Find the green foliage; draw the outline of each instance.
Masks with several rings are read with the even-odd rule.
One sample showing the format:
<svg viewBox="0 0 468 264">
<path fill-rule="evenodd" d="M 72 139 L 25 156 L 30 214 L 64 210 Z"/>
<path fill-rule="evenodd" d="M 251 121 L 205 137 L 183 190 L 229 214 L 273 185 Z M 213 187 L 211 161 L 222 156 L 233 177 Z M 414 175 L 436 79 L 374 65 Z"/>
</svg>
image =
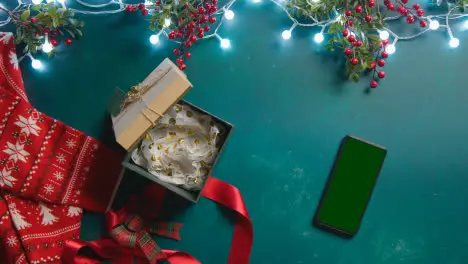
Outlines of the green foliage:
<svg viewBox="0 0 468 264">
<path fill-rule="evenodd" d="M 381 50 L 380 45 L 381 41 L 378 35 L 378 30 L 384 28 L 383 21 L 384 15 L 381 14 L 378 2 L 376 7 L 372 8 L 365 5 L 367 1 L 351 0 L 323 0 L 318 2 L 314 2 L 309 0 L 289 0 L 286 4 L 290 12 L 296 15 L 303 16 L 303 18 L 313 17 L 320 21 L 330 19 L 334 19 L 338 17 L 337 21 L 330 24 L 327 31 L 329 40 L 327 44 L 328 50 L 342 52 L 347 48 L 352 48 L 352 56 L 344 56 L 346 60 L 345 67 L 345 74 L 348 79 L 357 82 L 360 78 L 362 72 L 367 70 L 370 64 L 376 60 Z M 360 13 L 353 12 L 352 22 L 352 26 L 346 27 L 347 30 L 354 33 L 356 39 L 362 41 L 362 45 L 358 47 L 353 45 L 348 41 L 347 37 L 343 37 L 342 32 L 345 28 L 348 19 L 344 14 L 345 9 L 353 9 L 360 4 L 364 10 Z M 356 65 L 351 65 L 351 58 L 357 58 L 360 62 Z M 373 20 L 369 23 L 364 19 L 368 15 L 372 16 Z"/>
<path fill-rule="evenodd" d="M 17 12 L 6 11 L 16 25 L 15 43 L 18 44 L 22 43 L 25 44 L 24 52 L 36 53 L 44 42 L 45 37 L 43 33 L 45 28 L 51 30 L 50 39 L 60 40 L 61 38 L 70 37 L 74 39 L 83 35 L 82 31 L 84 24 L 84 22 L 80 20 L 74 19 L 74 15 L 72 10 L 58 7 L 52 1 L 51 3 L 28 6 L 24 9 Z M 49 57 L 53 56 L 53 52 L 50 52 Z"/>
</svg>

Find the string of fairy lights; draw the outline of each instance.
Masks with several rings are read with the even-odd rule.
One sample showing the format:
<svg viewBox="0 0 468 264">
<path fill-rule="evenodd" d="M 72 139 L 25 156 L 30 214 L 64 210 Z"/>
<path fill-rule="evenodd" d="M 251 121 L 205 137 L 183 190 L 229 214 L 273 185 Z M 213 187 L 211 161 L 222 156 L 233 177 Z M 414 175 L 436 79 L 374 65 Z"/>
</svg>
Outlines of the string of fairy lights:
<svg viewBox="0 0 468 264">
<path fill-rule="evenodd" d="M 422 29 L 418 33 L 403 36 L 396 33 L 388 26 L 383 30 L 379 31 L 379 35 L 382 40 L 393 38 L 392 43 L 384 47 L 388 54 L 393 54 L 396 50 L 396 44 L 400 39 L 401 41 L 414 39 L 430 31 L 435 31 L 441 29 L 446 30 L 449 38 L 448 45 L 452 48 L 457 48 L 460 44 L 459 38 L 454 37 L 450 20 L 461 20 L 468 16 L 468 14 L 459 13 L 459 6 L 445 1 L 448 10 L 446 13 L 423 16 L 419 18 L 428 22 L 429 27 Z M 320 20 L 312 16 L 309 17 L 311 23 L 304 23 L 299 21 L 291 14 L 291 10 L 287 8 L 282 0 L 264 0 L 272 3 L 279 7 L 284 13 L 290 19 L 292 23 L 289 29 L 284 29 L 281 34 L 283 40 L 287 41 L 291 39 L 293 35 L 293 30 L 297 27 L 321 27 L 321 31 L 313 36 L 313 41 L 320 45 L 325 39 L 324 32 L 326 28 L 340 19 L 341 14 L 337 11 L 335 17 L 324 20 Z M 121 0 L 111 0 L 102 4 L 90 4 L 81 0 L 73 0 L 80 5 L 91 10 L 82 10 L 71 8 L 76 14 L 91 15 L 98 15 L 113 14 L 125 11 L 126 4 Z M 220 47 L 228 50 L 231 46 L 231 41 L 227 38 L 222 37 L 217 33 L 223 23 L 227 23 L 235 18 L 235 14 L 231 6 L 238 0 L 230 0 L 222 6 L 214 15 L 219 17 L 218 22 L 212 33 L 204 36 L 203 39 L 216 38 L 220 43 Z M 150 36 L 149 41 L 154 45 L 158 45 L 161 40 L 161 34 L 167 40 L 179 42 L 168 38 L 169 27 L 172 23 L 170 19 L 165 19 L 164 28 L 157 33 Z M 18 4 L 13 10 L 19 10 L 23 5 L 34 4 L 39 4 L 43 2 L 49 3 L 54 1 L 66 8 L 66 0 L 33 0 L 29 3 L 24 3 L 23 0 L 17 0 Z M 25 58 L 30 58 L 32 67 L 38 70 L 44 67 L 41 61 L 33 57 L 29 52 L 19 58 L 19 62 Z M 50 44 L 46 38 L 42 47 L 42 51 L 46 53 L 51 52 L 54 47 Z M 387 22 L 400 19 L 401 15 L 384 18 Z M 10 23 L 12 19 L 8 18 L 0 22 L 0 27 L 4 26 Z M 462 29 L 468 30 L 468 19 L 462 23 Z M 263 0 L 249 0 L 255 4 L 260 4 Z M 152 2 L 145 0 L 145 6 L 153 6 Z M 293 5 L 293 9 L 299 10 L 299 7 Z M 437 5 L 442 5 L 441 1 L 437 0 Z M 107 9 L 111 6 L 115 6 L 115 9 Z M 310 0 L 314 2 L 318 2 L 321 0 Z M 99 10 L 105 8 L 107 10 Z"/>
</svg>

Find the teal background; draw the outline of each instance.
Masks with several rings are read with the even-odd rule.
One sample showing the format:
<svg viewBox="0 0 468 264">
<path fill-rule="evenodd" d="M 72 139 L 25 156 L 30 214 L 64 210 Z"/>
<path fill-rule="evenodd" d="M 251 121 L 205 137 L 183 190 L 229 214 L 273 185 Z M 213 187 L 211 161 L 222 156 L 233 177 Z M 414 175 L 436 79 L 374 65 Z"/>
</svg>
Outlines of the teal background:
<svg viewBox="0 0 468 264">
<path fill-rule="evenodd" d="M 368 78 L 356 84 L 342 79 L 342 54 L 330 54 L 320 45 L 313 43 L 312 38 L 318 29 L 296 28 L 290 41 L 284 42 L 280 36 L 282 31 L 290 27 L 290 21 L 276 6 L 266 1 L 257 5 L 239 0 L 233 7 L 235 18 L 222 26 L 219 33 L 231 39 L 231 50 L 222 50 L 217 39 L 201 41 L 192 48 L 193 57 L 187 64 L 187 75 L 195 87 L 186 96 L 187 100 L 234 124 L 235 128 L 222 156 L 214 171 L 215 176 L 236 186 L 241 190 L 253 222 L 255 234 L 251 263 L 290 264 L 320 263 L 327 264 L 441 263 L 450 264 L 468 263 L 466 225 L 468 218 L 468 207 L 465 194 L 468 186 L 468 113 L 466 77 L 466 65 L 468 49 L 468 32 L 461 32 L 456 25 L 454 30 L 461 43 L 459 49 L 449 49 L 446 31 L 431 32 L 411 42 L 398 42 L 396 53 L 389 58 L 385 70 L 388 76 L 377 90 L 367 91 Z M 85 17 L 85 37 L 68 47 L 59 46 L 56 58 L 49 60 L 42 58 L 45 65 L 44 71 L 32 70 L 29 59 L 21 63 L 26 88 L 32 104 L 45 113 L 104 141 L 113 141 L 104 109 L 115 87 L 127 88 L 141 80 L 171 52 L 175 45 L 162 38 L 160 46 L 151 46 L 146 21 L 139 14 L 121 14 L 116 15 Z M 388 154 L 360 230 L 352 240 L 345 240 L 313 228 L 311 222 L 341 140 L 349 133 L 386 147 Z M 233 229 L 232 215 L 207 199 L 203 199 L 195 206 L 182 206 L 172 210 L 175 219 L 184 223 L 181 242 L 157 239 L 162 247 L 188 251 L 205 264 L 226 263 Z M 82 228 L 82 238 L 88 240 L 99 238 L 104 231 L 102 215 L 87 213 Z M 127 175 L 119 191 L 119 199 L 124 200 L 125 194 L 147 183 L 135 175 Z M 408 34 L 414 31 L 403 22 L 397 22 L 392 25 Z"/>
</svg>

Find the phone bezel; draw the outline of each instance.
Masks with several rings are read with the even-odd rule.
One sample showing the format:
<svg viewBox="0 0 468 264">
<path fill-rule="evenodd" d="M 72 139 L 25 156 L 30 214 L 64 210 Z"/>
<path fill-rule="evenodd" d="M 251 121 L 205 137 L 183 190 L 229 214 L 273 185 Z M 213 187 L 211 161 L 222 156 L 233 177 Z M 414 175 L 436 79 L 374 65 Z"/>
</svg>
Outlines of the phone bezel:
<svg viewBox="0 0 468 264">
<path fill-rule="evenodd" d="M 320 228 L 346 238 L 351 238 L 359 231 L 362 221 L 362 219 L 366 211 L 370 201 L 376 184 L 379 176 L 387 154 L 387 149 L 384 147 L 379 145 L 357 137 L 351 135 L 347 135 L 342 141 L 340 145 L 339 150 L 335 158 L 333 166 L 328 178 L 324 189 L 323 189 L 321 198 L 313 219 L 313 225 Z M 379 148 L 384 150 L 384 156 L 383 161 L 377 173 L 374 184 L 371 189 L 370 198 L 368 199 L 362 215 L 358 226 L 356 232 L 352 233 L 327 224 L 322 222 L 318 219 L 318 215 L 320 210 L 322 206 L 323 201 L 326 195 L 332 179 L 339 159 L 343 151 L 343 148 L 346 142 L 350 138 L 361 141 L 365 143 Z"/>
</svg>

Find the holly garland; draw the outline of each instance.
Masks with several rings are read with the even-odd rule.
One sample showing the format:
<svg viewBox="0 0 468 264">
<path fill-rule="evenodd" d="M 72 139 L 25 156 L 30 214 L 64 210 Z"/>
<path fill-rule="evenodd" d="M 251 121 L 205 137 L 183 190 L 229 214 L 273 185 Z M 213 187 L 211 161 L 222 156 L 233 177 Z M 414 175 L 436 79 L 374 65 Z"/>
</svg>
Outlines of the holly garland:
<svg viewBox="0 0 468 264">
<path fill-rule="evenodd" d="M 379 80 L 385 78 L 387 74 L 382 70 L 389 55 L 394 48 L 389 42 L 385 22 L 396 17 L 404 17 L 408 24 L 417 24 L 423 31 L 431 21 L 424 13 L 419 4 L 408 6 L 408 0 L 386 0 L 382 3 L 378 0 L 283 0 L 281 5 L 285 5 L 285 12 L 297 23 L 297 18 L 311 20 L 318 26 L 328 29 L 329 40 L 327 46 L 330 51 L 338 50 L 344 53 L 345 65 L 345 74 L 348 79 L 358 82 L 364 72 L 371 72 L 370 88 L 377 88 Z M 163 32 L 171 40 L 180 44 L 180 47 L 173 50 L 173 54 L 177 57 L 176 61 L 181 71 L 186 69 L 185 61 L 191 57 L 189 50 L 198 40 L 204 38 L 211 31 L 210 25 L 219 22 L 215 16 L 226 12 L 226 6 L 218 11 L 218 0 L 148 0 L 144 3 L 134 4 L 125 4 L 119 1 L 120 8 L 117 12 L 124 10 L 130 13 L 139 11 L 141 15 L 149 17 L 149 27 L 159 35 Z M 63 42 L 67 45 L 71 44 L 73 39 L 82 36 L 83 22 L 74 18 L 73 10 L 60 7 L 53 2 L 47 4 L 25 5 L 20 3 L 20 7 L 10 11 L 0 6 L 0 10 L 6 12 L 13 23 L 17 26 L 16 37 L 16 42 L 25 44 L 24 52 L 36 53 L 42 45 L 42 50 L 53 56 L 53 50 L 45 51 L 43 47 L 49 45 L 56 47 Z M 458 7 L 463 11 L 468 0 L 455 0 L 454 5 Z M 379 35 L 383 31 L 387 33 L 387 37 L 382 39 Z M 228 3 L 229 7 L 236 0 L 232 0 Z M 320 32 L 320 42 L 324 37 Z M 451 37 L 450 27 L 446 26 L 449 32 Z M 440 0 L 436 0 L 439 5 Z"/>
<path fill-rule="evenodd" d="M 85 22 L 73 18 L 74 14 L 72 10 L 56 6 L 53 2 L 45 4 L 40 4 L 27 6 L 23 9 L 11 11 L 0 5 L 0 10 L 6 12 L 11 20 L 16 25 L 15 44 L 25 44 L 23 51 L 25 53 L 29 52 L 33 54 L 40 50 L 44 43 L 48 42 L 51 46 L 56 47 L 63 41 L 67 45 L 71 45 L 74 39 L 83 35 L 82 30 Z M 50 58 L 55 55 L 52 49 L 48 54 Z"/>
</svg>

